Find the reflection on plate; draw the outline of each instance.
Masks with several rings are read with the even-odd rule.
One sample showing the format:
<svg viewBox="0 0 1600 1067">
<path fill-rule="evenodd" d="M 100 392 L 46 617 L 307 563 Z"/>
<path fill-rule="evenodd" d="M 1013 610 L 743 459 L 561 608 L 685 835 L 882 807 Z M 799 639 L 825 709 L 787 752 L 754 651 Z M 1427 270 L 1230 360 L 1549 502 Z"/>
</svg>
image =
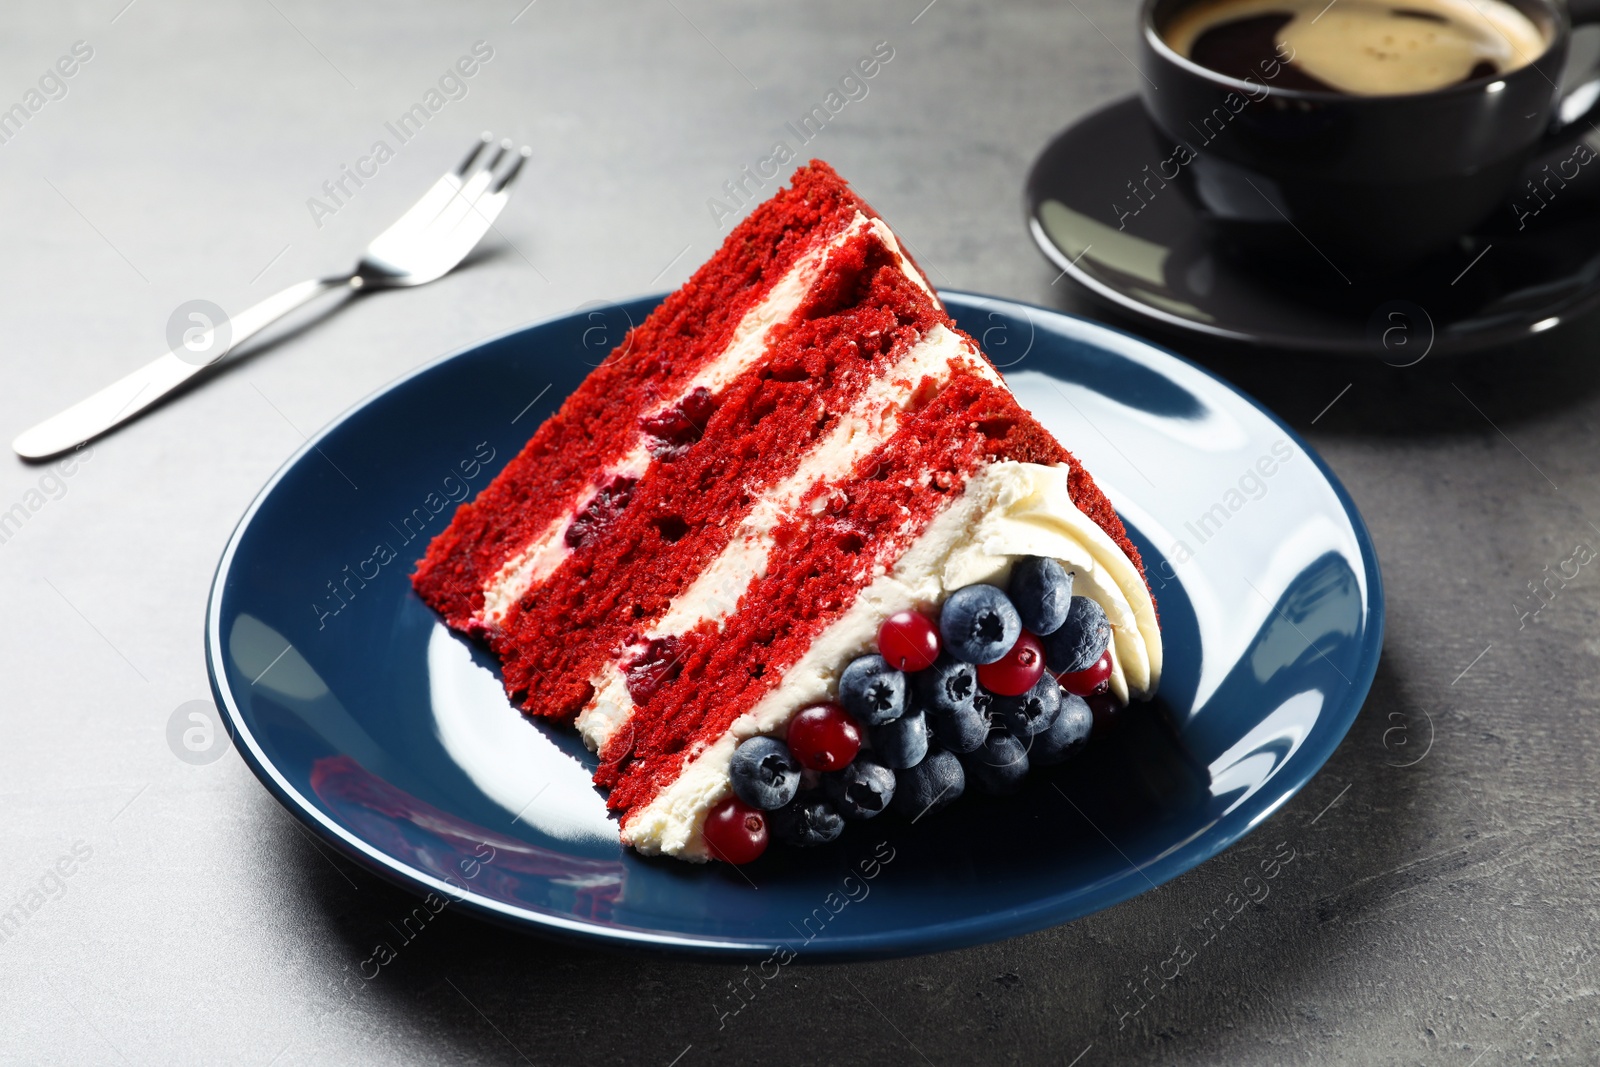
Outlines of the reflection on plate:
<svg viewBox="0 0 1600 1067">
<path fill-rule="evenodd" d="M 953 948 L 1067 921 L 1126 899 L 1219 853 L 1292 795 L 1324 763 L 1357 713 L 1375 671 L 1383 621 L 1378 564 L 1358 514 L 1321 462 L 1293 433 L 1222 382 L 1178 358 L 1104 326 L 994 298 L 944 294 L 957 321 L 995 355 L 1021 400 L 1096 472 L 1145 557 L 1162 615 L 1167 661 L 1160 700 L 1127 712 L 1120 730 L 1013 799 L 975 798 L 914 826 L 887 815 L 819 851 L 777 850 L 743 870 L 643 858 L 621 849 L 601 798 L 587 784 L 594 760 L 571 732 L 524 721 L 505 699 L 488 656 L 443 627 L 406 581 L 411 564 L 447 520 L 462 477 L 477 491 L 655 299 L 599 308 L 514 332 L 422 369 L 351 410 L 290 460 L 251 507 L 223 555 L 208 608 L 207 655 L 216 696 L 252 769 L 290 811 L 353 859 L 420 892 L 446 895 L 478 913 L 534 930 L 607 942 L 764 958 L 784 946 L 806 959 L 882 956 Z"/>
<path fill-rule="evenodd" d="M 492 658 L 480 648 L 460 639 L 441 622 L 435 625 L 427 644 L 429 695 L 439 739 L 447 753 L 483 793 L 509 813 L 556 840 L 608 846 L 620 854 L 617 829 L 608 817 L 604 799 L 590 781 L 596 765 L 572 732 L 525 721 L 521 715 L 507 714 L 508 700 Z"/>
</svg>

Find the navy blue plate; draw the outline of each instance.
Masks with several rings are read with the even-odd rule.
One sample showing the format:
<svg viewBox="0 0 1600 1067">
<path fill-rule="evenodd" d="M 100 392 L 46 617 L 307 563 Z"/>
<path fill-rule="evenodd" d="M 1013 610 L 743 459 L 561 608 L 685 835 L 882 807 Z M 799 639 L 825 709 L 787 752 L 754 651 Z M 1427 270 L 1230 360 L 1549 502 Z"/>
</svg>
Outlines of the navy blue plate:
<svg viewBox="0 0 1600 1067">
<path fill-rule="evenodd" d="M 1326 465 L 1290 430 L 1226 384 L 1178 357 L 1102 325 L 1003 300 L 947 293 L 950 311 L 1001 366 L 1019 397 L 1097 475 L 1145 557 L 1163 620 L 1167 666 L 1159 700 L 1126 712 L 1118 729 L 1052 775 L 1036 774 L 1020 798 L 970 798 L 913 826 L 893 816 L 858 825 L 820 851 L 775 850 L 745 869 L 644 858 L 624 850 L 588 777 L 594 761 L 570 731 L 525 721 L 503 696 L 492 661 L 446 629 L 409 586 L 412 565 L 461 500 L 480 489 L 659 297 L 606 306 L 515 331 L 428 365 L 359 404 L 302 448 L 269 483 L 240 522 L 218 566 L 207 615 L 207 660 L 215 696 L 251 769 L 292 813 L 346 855 L 407 886 L 528 929 L 616 945 L 752 958 L 859 958 L 945 950 L 1059 924 L 1128 899 L 1218 854 L 1305 785 L 1341 741 L 1363 702 L 1379 661 L 1384 606 L 1378 564 L 1360 515 Z"/>
</svg>

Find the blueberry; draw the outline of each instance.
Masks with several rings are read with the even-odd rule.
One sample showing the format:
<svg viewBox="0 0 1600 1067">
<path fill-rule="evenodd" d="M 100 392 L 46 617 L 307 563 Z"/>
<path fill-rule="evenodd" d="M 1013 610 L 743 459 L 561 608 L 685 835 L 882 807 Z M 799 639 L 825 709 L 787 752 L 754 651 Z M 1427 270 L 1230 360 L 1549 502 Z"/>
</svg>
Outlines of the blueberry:
<svg viewBox="0 0 1600 1067">
<path fill-rule="evenodd" d="M 889 767 L 859 755 L 844 771 L 828 776 L 824 779 L 824 786 L 836 810 L 847 819 L 870 819 L 886 809 L 893 798 L 896 783 L 895 774 Z"/>
<path fill-rule="evenodd" d="M 996 716 L 1012 736 L 1025 741 L 1049 729 L 1057 717 L 1062 703 L 1063 691 L 1055 679 L 1046 672 L 1029 691 L 1018 696 L 997 696 L 993 702 Z"/>
<path fill-rule="evenodd" d="M 892 804 L 896 811 L 914 821 L 924 815 L 941 809 L 959 798 L 965 787 L 965 776 L 961 763 L 954 754 L 936 748 L 921 762 L 914 767 L 899 771 L 896 776 L 896 789 Z"/>
<path fill-rule="evenodd" d="M 994 704 L 997 698 L 994 694 L 980 686 L 973 699 L 974 708 L 987 722 L 994 723 Z"/>
<path fill-rule="evenodd" d="M 874 758 L 892 770 L 913 767 L 922 760 L 928 751 L 929 742 L 928 725 L 921 709 L 908 712 L 897 719 L 882 725 L 867 727 Z"/>
<path fill-rule="evenodd" d="M 1077 752 L 1088 740 L 1093 724 L 1092 711 L 1084 698 L 1063 691 L 1059 712 L 1049 729 L 1031 739 L 1030 759 L 1037 765 L 1051 765 L 1062 763 Z"/>
<path fill-rule="evenodd" d="M 968 776 L 985 791 L 1001 795 L 1013 793 L 1020 789 L 1029 769 L 1028 751 L 1023 742 L 1000 729 L 990 733 L 982 745 L 963 759 L 963 765 Z"/>
<path fill-rule="evenodd" d="M 957 752 L 969 752 L 981 745 L 990 730 L 991 721 L 988 713 L 992 696 L 981 689 L 967 705 L 952 711 L 931 710 L 926 713 L 933 738 L 944 748 Z"/>
<path fill-rule="evenodd" d="M 730 767 L 731 784 L 736 795 L 747 804 L 762 810 L 775 810 L 789 803 L 795 796 L 800 784 L 801 766 L 783 742 L 771 737 L 757 736 L 745 740 L 736 749 Z"/>
<path fill-rule="evenodd" d="M 839 683 L 839 702 L 865 725 L 880 725 L 899 718 L 906 709 L 906 677 L 902 672 L 891 667 L 882 656 L 874 654 L 860 657 L 850 663 L 841 676 Z"/>
<path fill-rule="evenodd" d="M 940 613 L 939 626 L 944 645 L 954 658 L 977 664 L 991 663 L 1002 659 L 1016 642 L 1021 633 L 1022 623 L 1017 611 L 1001 590 L 985 583 L 956 590 L 945 602 Z"/>
<path fill-rule="evenodd" d="M 772 817 L 773 828 L 781 841 L 800 847 L 811 847 L 829 843 L 839 837 L 844 825 L 844 819 L 820 793 L 812 791 L 795 797 L 789 804 L 775 812 Z"/>
<path fill-rule="evenodd" d="M 1109 645 L 1111 637 L 1111 627 L 1103 609 L 1094 601 L 1084 596 L 1072 596 L 1066 620 L 1057 631 L 1041 639 L 1049 669 L 1057 674 L 1083 671 L 1094 665 Z"/>
<path fill-rule="evenodd" d="M 1066 618 L 1072 594 L 1073 578 L 1058 561 L 1044 557 L 1028 556 L 1014 563 L 1007 590 L 1008 596 L 1016 608 L 1025 628 L 1040 637 L 1053 633 L 1061 627 Z"/>
<path fill-rule="evenodd" d="M 916 705 L 934 713 L 953 713 L 970 708 L 979 689 L 975 668 L 969 664 L 942 654 L 933 666 L 914 675 L 912 681 Z"/>
</svg>

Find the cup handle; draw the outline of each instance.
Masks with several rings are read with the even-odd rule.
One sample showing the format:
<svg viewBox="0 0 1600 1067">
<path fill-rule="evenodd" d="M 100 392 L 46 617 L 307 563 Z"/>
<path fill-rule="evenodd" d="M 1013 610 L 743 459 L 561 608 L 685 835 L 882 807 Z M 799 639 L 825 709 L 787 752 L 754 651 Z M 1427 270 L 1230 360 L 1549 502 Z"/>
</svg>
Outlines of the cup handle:
<svg viewBox="0 0 1600 1067">
<path fill-rule="evenodd" d="M 1558 100 L 1556 115 L 1541 144 L 1541 152 L 1572 143 L 1584 127 L 1592 129 L 1600 122 L 1600 69 L 1592 77 Z M 1600 24 L 1600 0 L 1568 0 L 1568 12 L 1573 28 Z M 1572 107 L 1579 107 L 1579 113 L 1567 119 L 1562 114 Z"/>
</svg>

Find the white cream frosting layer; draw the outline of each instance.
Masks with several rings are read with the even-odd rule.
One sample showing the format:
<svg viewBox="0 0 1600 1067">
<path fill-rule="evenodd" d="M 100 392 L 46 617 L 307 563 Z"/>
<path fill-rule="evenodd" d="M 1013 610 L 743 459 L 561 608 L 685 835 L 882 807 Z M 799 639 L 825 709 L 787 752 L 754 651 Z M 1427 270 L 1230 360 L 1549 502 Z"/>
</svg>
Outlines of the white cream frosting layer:
<svg viewBox="0 0 1600 1067">
<path fill-rule="evenodd" d="M 851 222 L 829 241 L 803 254 L 753 309 L 747 312 L 736 326 L 727 347 L 704 367 L 698 376 L 661 407 L 671 407 L 700 387 L 716 395 L 763 356 L 774 327 L 788 320 L 803 303 L 831 253 L 868 227 L 898 256 L 909 275 L 926 290 L 926 283 L 903 257 L 884 223 L 857 212 Z M 486 585 L 479 622 L 498 624 L 527 591 L 547 579 L 570 553 L 563 534 L 572 517 L 578 514 L 602 487 L 618 477 L 639 478 L 649 466 L 651 456 L 642 434 L 623 458 L 599 473 L 577 494 L 567 509 L 525 546 L 506 560 Z"/>
<path fill-rule="evenodd" d="M 1113 626 L 1114 683 L 1120 696 L 1148 697 L 1159 683 L 1163 651 L 1153 603 L 1137 568 L 1104 532 L 1073 505 L 1067 491 L 1067 469 L 1006 461 L 992 464 L 972 477 L 961 494 L 918 536 L 890 570 L 877 576 L 839 619 L 818 636 L 802 658 L 786 672 L 781 685 L 733 723 L 720 738 L 692 753 L 678 778 L 626 822 L 622 840 L 645 854 L 664 853 L 695 861 L 709 858 L 700 834 L 706 811 L 728 795 L 730 761 L 739 742 L 756 735 L 780 736 L 797 710 L 836 697 L 838 676 L 853 658 L 871 651 L 884 618 L 910 605 L 933 610 L 953 590 L 981 580 L 1003 584 L 1014 561 L 1026 555 L 1041 555 L 1060 559 L 1074 575 L 1074 594 L 1090 596 L 1103 606 Z"/>
</svg>

